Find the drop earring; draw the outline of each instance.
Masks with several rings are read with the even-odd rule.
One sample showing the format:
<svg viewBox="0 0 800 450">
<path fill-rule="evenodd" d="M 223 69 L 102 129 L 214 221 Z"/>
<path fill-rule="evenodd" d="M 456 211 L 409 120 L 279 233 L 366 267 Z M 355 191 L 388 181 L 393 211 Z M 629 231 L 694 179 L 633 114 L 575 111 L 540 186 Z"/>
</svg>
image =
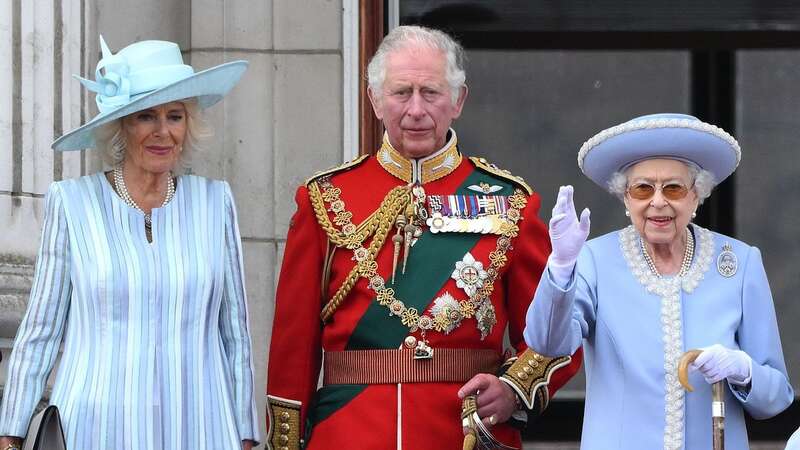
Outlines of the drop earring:
<svg viewBox="0 0 800 450">
<path fill-rule="evenodd" d="M 696 218 L 697 214 L 695 210 L 691 215 L 692 220 L 693 219 Z"/>
<path fill-rule="evenodd" d="M 631 216 L 630 211 L 626 209 L 625 211 L 625 215 L 626 217 L 630 217 Z"/>
</svg>

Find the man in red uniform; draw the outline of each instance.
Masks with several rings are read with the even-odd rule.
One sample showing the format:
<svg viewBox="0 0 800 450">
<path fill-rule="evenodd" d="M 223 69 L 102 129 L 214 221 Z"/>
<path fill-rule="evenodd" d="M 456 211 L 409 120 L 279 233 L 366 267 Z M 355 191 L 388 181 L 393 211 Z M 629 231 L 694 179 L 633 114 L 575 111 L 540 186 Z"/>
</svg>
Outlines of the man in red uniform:
<svg viewBox="0 0 800 450">
<path fill-rule="evenodd" d="M 278 288 L 268 373 L 268 449 L 290 449 L 461 450 L 466 434 L 477 440 L 479 449 L 495 441 L 520 448 L 520 431 L 530 416 L 542 413 L 553 393 L 577 371 L 581 357 L 547 358 L 525 347 L 522 333 L 526 312 L 549 253 L 547 229 L 538 218 L 539 198 L 522 180 L 478 158 L 466 158 L 460 153 L 451 123 L 460 115 L 467 94 L 462 48 L 445 33 L 425 28 L 404 26 L 394 29 L 384 40 L 368 67 L 369 93 L 375 113 L 387 130 L 377 156 L 361 158 L 313 177 L 295 194 L 298 208 L 291 222 Z M 514 350 L 502 354 L 506 329 Z"/>
</svg>

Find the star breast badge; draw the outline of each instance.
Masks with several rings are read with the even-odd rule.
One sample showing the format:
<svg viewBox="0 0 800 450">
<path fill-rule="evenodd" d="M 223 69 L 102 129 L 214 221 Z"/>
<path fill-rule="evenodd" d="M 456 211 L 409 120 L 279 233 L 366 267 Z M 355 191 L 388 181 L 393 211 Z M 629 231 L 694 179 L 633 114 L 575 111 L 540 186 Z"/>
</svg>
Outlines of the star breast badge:
<svg viewBox="0 0 800 450">
<path fill-rule="evenodd" d="M 464 256 L 461 261 L 457 261 L 455 265 L 455 269 L 450 276 L 456 281 L 457 287 L 463 289 L 466 294 L 471 297 L 483 286 L 484 282 L 488 277 L 488 273 L 484 270 L 482 262 L 476 260 L 468 251 Z"/>
</svg>

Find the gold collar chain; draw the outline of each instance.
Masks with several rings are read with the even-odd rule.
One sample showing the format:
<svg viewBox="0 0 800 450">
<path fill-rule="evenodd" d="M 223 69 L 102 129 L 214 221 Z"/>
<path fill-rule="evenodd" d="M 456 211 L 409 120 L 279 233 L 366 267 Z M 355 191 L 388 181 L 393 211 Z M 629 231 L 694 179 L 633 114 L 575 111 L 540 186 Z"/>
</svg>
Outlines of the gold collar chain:
<svg viewBox="0 0 800 450">
<path fill-rule="evenodd" d="M 441 178 L 453 172 L 461 164 L 462 156 L 457 148 L 457 139 L 455 132 L 451 130 L 452 137 L 442 149 L 424 158 L 416 159 L 407 159 L 396 150 L 389 141 L 388 134 L 384 133 L 383 143 L 377 154 L 378 161 L 386 171 L 407 183 L 414 184 L 425 184 Z"/>
<path fill-rule="evenodd" d="M 518 221 L 522 219 L 520 212 L 527 204 L 527 199 L 523 191 L 517 189 L 509 198 L 508 220 L 512 223 L 497 240 L 496 248 L 489 255 L 490 266 L 486 271 L 488 275 L 483 286 L 467 299 L 458 301 L 456 307 L 445 307 L 435 312 L 420 313 L 416 308 L 409 308 L 400 300 L 396 298 L 394 289 L 386 286 L 385 279 L 377 273 L 378 266 L 375 258 L 386 239 L 389 230 L 395 222 L 391 219 L 412 203 L 413 194 L 408 186 L 395 188 L 386 197 L 379 208 L 364 223 L 375 217 L 380 224 L 368 248 L 362 242 L 340 240 L 340 235 L 328 218 L 327 211 L 334 211 L 334 223 L 350 230 L 359 230 L 366 225 L 354 226 L 351 221 L 352 213 L 345 211 L 344 202 L 339 198 L 341 190 L 332 185 L 327 177 L 320 181 L 321 191 L 312 189 L 312 203 L 321 222 L 328 225 L 326 231 L 330 237 L 335 236 L 341 244 L 332 239 L 335 245 L 350 243 L 355 245 L 346 247 L 353 250 L 356 264 L 333 298 L 327 303 L 321 314 L 322 321 L 327 321 L 352 288 L 359 276 L 367 280 L 369 288 L 375 292 L 377 302 L 385 307 L 413 332 L 419 330 L 422 336 L 422 347 L 427 341 L 424 335 L 430 330 L 447 333 L 458 326 L 462 320 L 475 317 L 483 340 L 490 333 L 497 320 L 492 301 L 487 301 L 494 289 L 494 282 L 507 261 L 506 253 L 511 247 L 511 240 L 519 234 Z"/>
</svg>

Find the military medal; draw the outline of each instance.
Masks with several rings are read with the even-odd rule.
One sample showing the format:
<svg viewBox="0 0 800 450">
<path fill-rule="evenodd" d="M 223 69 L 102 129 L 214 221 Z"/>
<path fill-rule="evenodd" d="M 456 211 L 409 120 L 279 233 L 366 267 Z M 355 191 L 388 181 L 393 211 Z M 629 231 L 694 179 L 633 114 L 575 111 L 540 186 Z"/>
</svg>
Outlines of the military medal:
<svg viewBox="0 0 800 450">
<path fill-rule="evenodd" d="M 430 212 L 430 217 L 426 222 L 432 233 L 447 232 L 493 234 L 502 234 L 507 230 L 511 219 L 507 216 L 513 209 L 509 208 L 508 197 L 504 196 L 484 195 L 428 195 L 427 202 Z M 491 190 L 492 186 L 486 185 L 486 189 Z"/>
<path fill-rule="evenodd" d="M 738 259 L 730 244 L 726 242 L 723 246 L 723 248 L 717 259 L 717 270 L 722 276 L 728 278 L 734 276 L 738 269 Z"/>
<path fill-rule="evenodd" d="M 449 292 L 446 292 L 435 299 L 431 308 L 431 314 L 435 317 L 441 317 L 447 319 L 441 321 L 441 328 L 444 333 L 448 334 L 453 330 L 458 327 L 464 316 L 459 303 Z"/>
<path fill-rule="evenodd" d="M 414 343 L 410 336 L 404 343 L 410 349 L 413 345 L 415 359 L 432 358 L 434 351 L 427 342 L 426 333 L 432 331 L 448 333 L 460 325 L 464 319 L 475 318 L 482 339 L 487 337 L 497 322 L 496 313 L 490 297 L 497 276 L 507 260 L 505 254 L 521 217 L 520 210 L 528 204 L 524 192 L 518 189 L 510 196 L 426 196 L 424 189 L 418 185 L 397 186 L 388 193 L 375 213 L 359 225 L 352 224 L 352 214 L 346 208 L 340 197 L 341 191 L 330 183 L 329 178 L 323 177 L 309 184 L 309 196 L 315 212 L 330 241 L 337 247 L 351 250 L 356 264 L 348 274 L 345 281 L 325 305 L 320 315 L 323 322 L 328 321 L 360 277 L 367 280 L 369 289 L 375 292 L 377 303 L 385 308 L 413 333 L 419 331 L 421 339 Z M 420 311 L 414 307 L 409 307 L 399 299 L 378 272 L 377 254 L 395 227 L 395 232 L 392 238 L 393 262 L 392 272 L 396 272 L 401 248 L 405 247 L 404 264 L 407 260 L 410 248 L 422 234 L 422 226 L 426 224 L 433 229 L 451 229 L 461 232 L 499 232 L 496 249 L 490 253 L 490 266 L 486 271 L 471 255 L 465 256 L 456 268 L 463 290 L 473 292 L 468 299 L 457 300 L 448 293 L 436 299 L 430 311 Z M 371 236 L 372 242 L 365 244 Z"/>
<path fill-rule="evenodd" d="M 457 261 L 455 265 L 455 270 L 451 273 L 451 278 L 456 280 L 457 286 L 462 289 L 471 298 L 479 288 L 483 286 L 484 282 L 488 277 L 488 273 L 483 268 L 482 262 L 476 261 L 469 251 L 464 256 L 461 261 Z"/>
<path fill-rule="evenodd" d="M 443 230 L 445 225 L 445 221 L 441 213 L 436 212 L 432 214 L 430 218 L 427 219 L 426 224 L 429 228 L 432 233 L 437 233 Z"/>
<path fill-rule="evenodd" d="M 477 326 L 481 334 L 481 340 L 485 339 L 491 331 L 497 322 L 496 314 L 493 305 L 489 299 L 484 301 L 476 312 L 475 317 L 477 322 Z"/>
</svg>

